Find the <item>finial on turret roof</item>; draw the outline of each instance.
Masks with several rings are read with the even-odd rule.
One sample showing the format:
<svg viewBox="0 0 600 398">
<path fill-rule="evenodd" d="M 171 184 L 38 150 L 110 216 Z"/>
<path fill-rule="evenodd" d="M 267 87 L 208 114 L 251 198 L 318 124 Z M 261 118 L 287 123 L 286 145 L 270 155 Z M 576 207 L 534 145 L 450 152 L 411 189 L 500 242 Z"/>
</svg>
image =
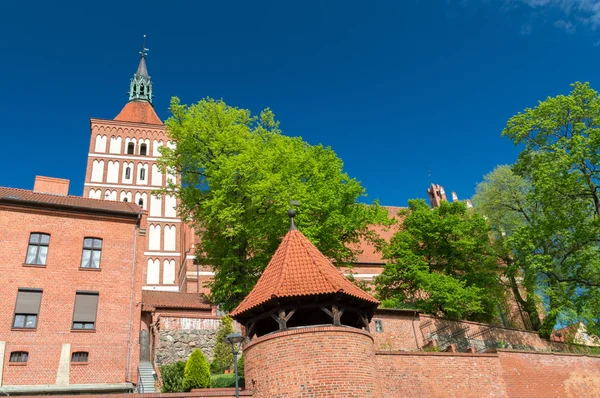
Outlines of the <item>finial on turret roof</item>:
<svg viewBox="0 0 600 398">
<path fill-rule="evenodd" d="M 297 230 L 297 227 L 295 226 L 294 219 L 297 214 L 296 210 L 294 210 L 293 206 L 299 206 L 300 204 L 300 202 L 295 200 L 291 200 L 290 203 L 290 209 L 288 212 L 288 218 L 289 216 L 291 221 L 290 230 Z"/>
</svg>

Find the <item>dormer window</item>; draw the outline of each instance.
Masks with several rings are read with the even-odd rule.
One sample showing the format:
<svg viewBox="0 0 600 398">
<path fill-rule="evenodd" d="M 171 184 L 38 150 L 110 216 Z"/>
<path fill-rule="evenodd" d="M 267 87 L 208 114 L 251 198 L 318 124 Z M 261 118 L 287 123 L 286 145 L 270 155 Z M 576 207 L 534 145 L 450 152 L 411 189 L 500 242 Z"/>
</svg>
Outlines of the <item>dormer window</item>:
<svg viewBox="0 0 600 398">
<path fill-rule="evenodd" d="M 147 155 L 147 145 L 145 144 L 141 144 L 140 149 L 140 155 Z"/>
<path fill-rule="evenodd" d="M 130 142 L 127 147 L 127 154 L 133 155 L 135 150 L 135 144 L 132 142 Z"/>
</svg>

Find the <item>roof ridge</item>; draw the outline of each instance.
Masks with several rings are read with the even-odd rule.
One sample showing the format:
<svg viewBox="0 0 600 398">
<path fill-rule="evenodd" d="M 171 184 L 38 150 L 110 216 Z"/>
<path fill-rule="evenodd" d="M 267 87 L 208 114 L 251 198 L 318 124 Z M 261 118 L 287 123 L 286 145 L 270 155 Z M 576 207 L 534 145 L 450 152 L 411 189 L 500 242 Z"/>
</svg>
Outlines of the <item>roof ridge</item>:
<svg viewBox="0 0 600 398">
<path fill-rule="evenodd" d="M 290 248 L 289 242 L 290 238 L 290 234 L 292 231 L 291 229 L 286 235 L 281 244 L 286 246 L 282 248 L 284 250 L 283 255 L 283 259 L 281 268 L 279 276 L 279 280 L 277 285 L 272 294 L 278 297 L 280 289 L 283 284 L 283 280 L 285 276 L 286 266 L 286 261 L 288 257 Z"/>
</svg>

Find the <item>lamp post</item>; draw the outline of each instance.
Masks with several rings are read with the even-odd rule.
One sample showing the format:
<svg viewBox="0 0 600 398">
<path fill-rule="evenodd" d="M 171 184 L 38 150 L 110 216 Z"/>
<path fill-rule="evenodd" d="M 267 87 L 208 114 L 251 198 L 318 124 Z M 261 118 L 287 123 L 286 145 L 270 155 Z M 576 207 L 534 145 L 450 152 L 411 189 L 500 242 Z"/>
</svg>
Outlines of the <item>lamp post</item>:
<svg viewBox="0 0 600 398">
<path fill-rule="evenodd" d="M 237 357 L 239 353 L 241 348 L 241 344 L 243 340 L 243 336 L 239 333 L 232 333 L 225 338 L 232 348 L 233 360 L 234 364 L 235 382 L 235 398 L 239 398 L 238 372 Z"/>
</svg>

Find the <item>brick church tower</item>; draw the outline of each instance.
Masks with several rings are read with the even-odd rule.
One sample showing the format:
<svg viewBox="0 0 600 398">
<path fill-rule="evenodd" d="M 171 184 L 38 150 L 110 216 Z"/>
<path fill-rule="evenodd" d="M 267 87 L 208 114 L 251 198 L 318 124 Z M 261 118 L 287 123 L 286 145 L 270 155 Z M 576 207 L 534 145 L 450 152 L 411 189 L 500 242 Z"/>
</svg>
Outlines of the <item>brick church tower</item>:
<svg viewBox="0 0 600 398">
<path fill-rule="evenodd" d="M 146 66 L 146 53 L 147 49 L 143 48 L 137 70 L 130 82 L 129 93 L 129 100 L 114 120 L 90 119 L 91 134 L 83 196 L 103 200 L 134 202 L 148 212 L 148 225 L 146 236 L 143 289 L 172 291 L 187 290 L 181 286 L 186 281 L 179 277 L 181 266 L 191 245 L 189 228 L 182 232 L 183 225 L 176 211 L 177 200 L 174 195 L 152 195 L 153 190 L 166 187 L 169 180 L 177 181 L 176 173 L 161 173 L 157 165 L 161 147 L 175 145 L 168 140 L 164 125 L 155 112 L 152 102 L 152 82 Z"/>
<path fill-rule="evenodd" d="M 246 387 L 253 391 L 253 397 L 259 398 L 280 397 L 379 397 L 374 341 L 369 331 L 369 323 L 379 302 L 348 280 L 293 224 L 294 211 L 290 210 L 292 226 L 253 289 L 230 315 L 244 326 L 246 334 L 244 357 Z"/>
</svg>

